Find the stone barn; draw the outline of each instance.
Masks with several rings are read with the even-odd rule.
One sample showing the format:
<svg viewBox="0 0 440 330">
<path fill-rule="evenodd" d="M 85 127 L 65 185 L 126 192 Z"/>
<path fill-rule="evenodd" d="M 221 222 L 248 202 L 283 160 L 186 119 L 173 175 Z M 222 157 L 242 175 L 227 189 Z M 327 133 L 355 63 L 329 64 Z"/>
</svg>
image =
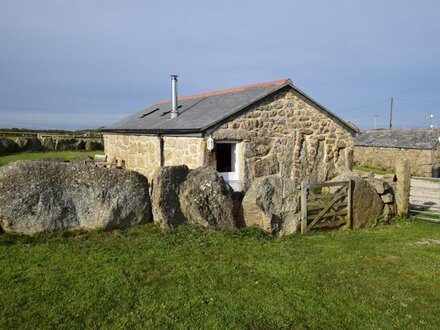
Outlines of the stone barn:
<svg viewBox="0 0 440 330">
<path fill-rule="evenodd" d="M 177 98 L 176 76 L 172 76 L 172 99 L 159 102 L 128 117 L 108 127 L 103 130 L 105 153 L 109 160 L 117 159 L 119 163 L 125 163 L 125 167 L 139 172 L 151 179 L 154 171 L 161 166 L 186 164 L 190 169 L 202 166 L 213 166 L 235 190 L 245 189 L 254 178 L 269 175 L 277 175 L 290 178 L 298 183 L 302 181 L 313 182 L 324 181 L 351 167 L 356 128 L 340 118 L 299 89 L 288 79 L 251 85 Z"/>
<path fill-rule="evenodd" d="M 439 144 L 440 130 L 436 129 L 399 129 L 394 130 L 370 131 L 360 134 L 355 141 L 354 162 L 359 165 L 380 168 L 393 171 L 397 160 L 401 158 L 405 158 L 409 160 L 411 164 L 411 169 L 413 173 L 424 176 L 431 176 L 433 168 L 440 166 L 440 151 Z"/>
</svg>

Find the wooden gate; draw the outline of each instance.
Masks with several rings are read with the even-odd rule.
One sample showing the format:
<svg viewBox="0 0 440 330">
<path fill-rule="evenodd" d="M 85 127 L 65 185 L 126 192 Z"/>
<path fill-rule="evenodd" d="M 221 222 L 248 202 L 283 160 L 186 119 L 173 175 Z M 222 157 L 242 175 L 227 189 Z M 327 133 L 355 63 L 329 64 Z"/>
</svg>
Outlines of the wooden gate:
<svg viewBox="0 0 440 330">
<path fill-rule="evenodd" d="M 301 233 L 304 234 L 313 229 L 321 229 L 326 230 L 340 228 L 347 229 L 351 229 L 352 197 L 352 180 L 347 181 L 331 182 L 316 184 L 301 184 L 302 193 L 301 198 Z"/>
</svg>

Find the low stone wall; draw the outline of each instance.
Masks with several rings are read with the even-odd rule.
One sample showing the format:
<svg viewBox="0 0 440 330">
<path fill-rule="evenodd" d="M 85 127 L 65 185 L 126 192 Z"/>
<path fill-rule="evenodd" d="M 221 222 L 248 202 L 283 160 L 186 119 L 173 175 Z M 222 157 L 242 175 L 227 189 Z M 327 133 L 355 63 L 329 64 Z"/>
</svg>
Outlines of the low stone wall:
<svg viewBox="0 0 440 330">
<path fill-rule="evenodd" d="M 380 168 L 393 171 L 398 160 L 403 158 L 408 160 L 411 165 L 413 173 L 424 176 L 431 176 L 432 167 L 438 166 L 438 161 L 435 156 L 435 151 L 430 150 L 412 149 L 391 148 L 355 146 L 354 151 L 354 163 L 358 165 Z"/>
<path fill-rule="evenodd" d="M 4 153 L 8 153 L 28 151 L 48 151 L 85 150 L 87 151 L 104 150 L 103 143 L 89 140 L 90 139 L 54 139 L 50 137 L 37 138 L 35 137 L 18 137 L 15 142 L 6 138 L 0 138 L 0 154 Z"/>
</svg>

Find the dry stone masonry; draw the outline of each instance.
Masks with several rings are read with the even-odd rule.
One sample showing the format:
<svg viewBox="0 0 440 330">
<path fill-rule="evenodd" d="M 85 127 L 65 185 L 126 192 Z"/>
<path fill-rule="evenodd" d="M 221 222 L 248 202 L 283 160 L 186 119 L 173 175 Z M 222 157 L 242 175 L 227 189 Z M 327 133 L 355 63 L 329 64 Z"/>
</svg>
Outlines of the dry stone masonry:
<svg viewBox="0 0 440 330">
<path fill-rule="evenodd" d="M 435 150 L 408 149 L 400 148 L 368 147 L 360 146 L 356 146 L 354 153 L 354 163 L 375 168 L 380 168 L 393 171 L 397 160 L 403 158 L 407 159 L 411 164 L 413 173 L 423 176 L 431 176 L 433 167 L 440 167 L 440 150 L 436 148 Z"/>
<path fill-rule="evenodd" d="M 393 171 L 396 164 L 400 159 L 404 159 L 408 160 L 412 168 L 412 173 L 423 176 L 431 176 L 433 168 L 440 167 L 440 146 L 439 141 L 440 133 L 440 129 L 396 129 L 392 130 L 375 130 L 365 132 L 357 136 L 355 143 L 354 159 L 355 163 L 360 165 L 381 168 Z"/>
<path fill-rule="evenodd" d="M 344 170 L 351 169 L 354 137 L 335 120 L 322 112 L 311 102 L 295 91 L 289 90 L 277 94 L 256 105 L 252 110 L 245 113 L 220 127 L 212 136 L 216 139 L 235 140 L 241 141 L 244 145 L 244 167 L 243 180 L 248 183 L 259 177 L 270 175 L 279 175 L 286 178 L 290 178 L 296 182 L 306 181 L 310 183 L 322 182 Z"/>
</svg>

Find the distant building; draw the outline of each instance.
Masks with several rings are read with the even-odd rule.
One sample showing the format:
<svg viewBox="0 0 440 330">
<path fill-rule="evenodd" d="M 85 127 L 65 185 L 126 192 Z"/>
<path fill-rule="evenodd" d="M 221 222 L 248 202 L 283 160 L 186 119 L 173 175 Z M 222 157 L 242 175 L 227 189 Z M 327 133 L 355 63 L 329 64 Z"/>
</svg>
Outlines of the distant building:
<svg viewBox="0 0 440 330">
<path fill-rule="evenodd" d="M 190 169 L 202 166 L 213 166 L 236 190 L 246 187 L 254 178 L 269 175 L 277 175 L 291 178 L 296 181 L 321 182 L 352 166 L 354 138 L 358 130 L 334 114 L 293 85 L 290 79 L 245 86 L 178 98 L 177 93 L 174 100 L 161 101 L 110 126 L 103 129 L 105 152 L 109 159 L 115 158 L 120 162 L 124 161 L 127 168 L 140 172 L 151 179 L 155 169 L 161 166 L 186 164 Z"/>
<path fill-rule="evenodd" d="M 413 173 L 425 176 L 431 176 L 432 168 L 440 166 L 440 151 L 439 144 L 440 130 L 436 129 L 413 129 L 409 130 L 394 130 L 372 131 L 366 132 L 358 135 L 355 142 L 354 159 L 355 164 L 386 169 L 393 170 L 397 159 L 401 158 L 405 158 L 409 160 L 411 164 Z"/>
</svg>

